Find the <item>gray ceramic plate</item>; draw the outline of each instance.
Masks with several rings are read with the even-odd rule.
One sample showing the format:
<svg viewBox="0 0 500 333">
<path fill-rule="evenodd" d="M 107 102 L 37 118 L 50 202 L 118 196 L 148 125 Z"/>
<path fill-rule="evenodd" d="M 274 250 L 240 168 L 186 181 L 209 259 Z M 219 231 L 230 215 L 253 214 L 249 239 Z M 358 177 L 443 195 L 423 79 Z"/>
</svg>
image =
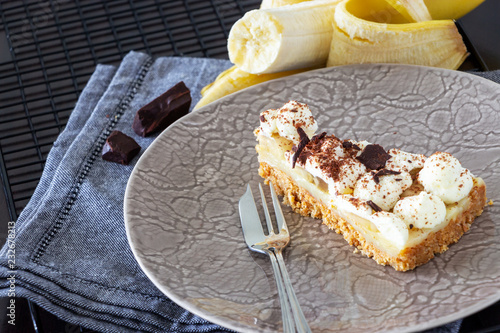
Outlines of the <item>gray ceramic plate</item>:
<svg viewBox="0 0 500 333">
<path fill-rule="evenodd" d="M 406 273 L 397 272 L 353 251 L 343 238 L 322 225 L 319 220 L 302 217 L 285 208 L 284 212 L 292 235 L 292 242 L 285 252 L 285 259 L 300 302 L 313 332 L 414 331 L 440 325 L 473 313 L 500 299 L 500 132 L 500 85 L 461 72 L 410 66 L 388 65 L 359 65 L 318 70 L 262 84 L 231 95 L 190 114 L 161 134 L 141 158 L 130 178 L 125 197 L 125 219 L 130 245 L 141 267 L 157 287 L 173 300 L 190 311 L 213 322 L 238 331 L 281 331 L 281 317 L 276 287 L 268 259 L 247 250 L 243 239 L 238 212 L 238 200 L 249 182 L 255 190 L 260 179 L 257 173 L 258 166 L 253 131 L 259 124 L 258 113 L 292 99 L 308 103 L 319 123 L 319 128 L 342 138 L 364 139 L 383 145 L 386 149 L 397 147 L 407 151 L 430 154 L 437 150 L 451 152 L 468 168 L 486 181 L 488 197 L 497 203 L 488 207 L 461 241 L 425 265 Z"/>
</svg>

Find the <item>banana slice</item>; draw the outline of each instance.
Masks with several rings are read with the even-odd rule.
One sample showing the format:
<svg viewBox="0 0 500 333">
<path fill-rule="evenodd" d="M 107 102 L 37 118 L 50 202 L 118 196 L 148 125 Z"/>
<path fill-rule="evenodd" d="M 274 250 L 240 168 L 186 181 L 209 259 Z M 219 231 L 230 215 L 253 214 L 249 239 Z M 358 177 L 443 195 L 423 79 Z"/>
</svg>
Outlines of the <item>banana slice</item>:
<svg viewBox="0 0 500 333">
<path fill-rule="evenodd" d="M 229 59 L 242 70 L 249 73 L 255 74 L 272 73 L 309 67 L 317 67 L 324 66 L 328 58 L 329 46 L 332 36 L 333 15 L 336 7 L 340 0 L 328 1 L 311 1 L 275 8 L 254 10 L 247 13 L 233 25 L 228 38 Z"/>
<path fill-rule="evenodd" d="M 332 42 L 327 66 L 331 66 L 362 63 L 402 63 L 454 69 L 458 68 L 468 55 L 467 51 L 461 36 L 452 20 L 427 21 L 423 22 L 402 24 L 390 24 L 368 21 L 357 17 L 356 9 L 362 6 L 365 0 L 346 0 L 337 6 L 335 13 L 335 21 Z"/>
</svg>

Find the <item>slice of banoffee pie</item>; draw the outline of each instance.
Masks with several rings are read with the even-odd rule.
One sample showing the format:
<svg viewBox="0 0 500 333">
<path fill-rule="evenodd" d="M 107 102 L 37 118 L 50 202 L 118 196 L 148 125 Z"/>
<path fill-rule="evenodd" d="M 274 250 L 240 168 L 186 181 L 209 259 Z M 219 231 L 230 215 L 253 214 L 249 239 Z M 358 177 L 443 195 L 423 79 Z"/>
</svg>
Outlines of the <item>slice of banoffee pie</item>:
<svg viewBox="0 0 500 333">
<path fill-rule="evenodd" d="M 481 214 L 486 202 L 486 188 L 483 180 L 472 175 L 470 171 L 462 167 L 458 160 L 449 153 L 437 152 L 428 157 L 395 149 L 387 151 L 379 145 L 365 141 L 343 140 L 325 133 L 315 134 L 318 127 L 308 105 L 289 100 L 282 108 L 263 111 L 260 116 L 260 126 L 254 131 L 258 141 L 256 148 L 260 165 L 259 173 L 267 182 L 272 181 L 278 194 L 284 196 L 284 202 L 300 214 L 323 219 L 323 223 L 340 234 L 353 246 L 382 265 L 389 265 L 399 271 L 411 270 L 433 258 L 435 254 L 446 251 L 449 245 L 458 241 L 469 228 L 475 218 Z"/>
</svg>

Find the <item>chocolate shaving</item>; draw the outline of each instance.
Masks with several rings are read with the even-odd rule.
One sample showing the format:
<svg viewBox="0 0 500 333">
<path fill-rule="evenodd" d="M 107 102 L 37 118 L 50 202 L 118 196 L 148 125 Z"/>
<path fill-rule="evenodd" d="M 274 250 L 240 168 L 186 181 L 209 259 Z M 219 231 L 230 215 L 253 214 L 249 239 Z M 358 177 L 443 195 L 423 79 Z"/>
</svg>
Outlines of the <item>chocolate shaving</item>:
<svg viewBox="0 0 500 333">
<path fill-rule="evenodd" d="M 342 145 L 344 149 L 350 149 L 352 148 L 357 150 L 361 150 L 361 148 L 357 145 L 352 143 L 352 142 L 346 140 L 342 142 Z"/>
<path fill-rule="evenodd" d="M 297 130 L 298 135 L 299 133 L 300 141 L 302 142 L 306 141 L 308 142 L 310 141 L 309 138 L 305 132 L 301 127 L 298 127 Z"/>
<path fill-rule="evenodd" d="M 373 201 L 369 200 L 366 202 L 375 212 L 379 212 L 383 210 L 376 204 Z"/>
<path fill-rule="evenodd" d="M 260 116 L 259 118 L 261 122 L 266 122 L 267 120 L 264 115 L 260 115 Z"/>
<path fill-rule="evenodd" d="M 315 135 L 312 137 L 311 141 L 315 142 L 318 141 L 322 140 L 326 135 L 327 134 L 326 132 L 322 132 L 322 133 Z"/>
<path fill-rule="evenodd" d="M 410 230 L 413 229 L 414 225 L 413 224 L 409 224 L 409 228 Z"/>
<path fill-rule="evenodd" d="M 300 154 L 310 140 L 309 139 L 307 135 L 302 128 L 298 127 L 297 129 L 300 139 L 299 145 L 291 149 L 295 152 L 292 158 L 292 168 L 294 168 L 297 160 L 300 155 Z"/>
<path fill-rule="evenodd" d="M 397 175 L 401 173 L 402 172 L 396 171 L 385 169 L 381 169 L 373 175 L 374 182 L 378 184 L 380 180 L 379 177 L 386 175 Z"/>
<path fill-rule="evenodd" d="M 384 149 L 383 147 L 377 144 L 373 144 L 366 146 L 362 153 L 356 158 L 369 169 L 374 170 L 378 170 L 384 168 L 387 161 L 392 157 Z"/>
</svg>

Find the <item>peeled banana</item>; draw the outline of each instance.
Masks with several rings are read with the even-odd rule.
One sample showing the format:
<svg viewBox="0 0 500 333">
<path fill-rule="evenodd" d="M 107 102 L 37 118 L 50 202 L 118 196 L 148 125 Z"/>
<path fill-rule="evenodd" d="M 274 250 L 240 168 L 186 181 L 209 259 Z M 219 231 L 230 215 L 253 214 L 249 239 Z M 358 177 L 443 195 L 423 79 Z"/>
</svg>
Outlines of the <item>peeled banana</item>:
<svg viewBox="0 0 500 333">
<path fill-rule="evenodd" d="M 373 22 L 360 19 L 355 14 L 348 11 L 354 9 L 361 5 L 365 0 L 346 0 L 337 6 L 335 13 L 335 23 L 330 52 L 327 66 L 366 63 L 399 63 L 429 66 L 451 69 L 457 69 L 468 55 L 467 51 L 461 36 L 452 20 L 439 20 L 402 24 L 389 24 Z"/>
<path fill-rule="evenodd" d="M 214 82 L 208 85 L 201 90 L 202 97 L 193 109 L 199 108 L 220 98 L 240 90 L 251 86 L 260 83 L 274 79 L 302 72 L 313 69 L 313 68 L 300 69 L 270 74 L 251 74 L 243 71 L 234 65 L 220 74 L 219 75 Z"/>
<path fill-rule="evenodd" d="M 310 67 L 325 66 L 328 57 L 329 47 L 332 36 L 332 29 L 335 7 L 341 0 L 331 0 L 327 1 L 309 1 L 277 8 L 253 10 L 247 13 L 233 25 L 228 38 L 229 59 L 242 70 L 252 74 L 275 73 L 288 70 Z"/>
</svg>

